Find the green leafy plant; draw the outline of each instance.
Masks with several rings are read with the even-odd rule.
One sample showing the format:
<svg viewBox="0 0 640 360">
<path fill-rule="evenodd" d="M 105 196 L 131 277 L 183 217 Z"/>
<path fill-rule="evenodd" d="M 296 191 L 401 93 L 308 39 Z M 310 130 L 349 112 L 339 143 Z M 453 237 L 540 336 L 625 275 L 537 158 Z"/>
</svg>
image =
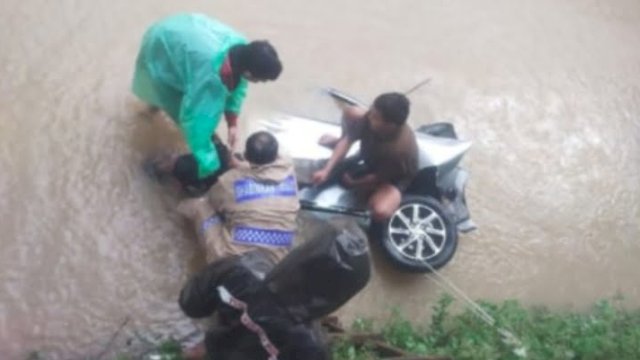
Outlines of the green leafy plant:
<svg viewBox="0 0 640 360">
<path fill-rule="evenodd" d="M 376 359 L 375 355 L 368 348 L 364 347 L 358 347 L 345 341 L 341 341 L 333 346 L 332 352 L 334 360 L 365 360 Z"/>
<path fill-rule="evenodd" d="M 469 310 L 454 314 L 449 309 L 454 300 L 446 294 L 435 305 L 429 326 L 421 327 L 410 322 L 397 309 L 393 310 L 388 320 L 378 329 L 390 344 L 417 354 L 447 355 L 455 359 L 563 359 L 598 360 L 602 359 L 631 360 L 640 359 L 640 310 L 626 310 L 620 306 L 621 297 L 600 301 L 587 311 L 552 311 L 543 307 L 527 308 L 512 300 L 499 303 L 480 302 L 480 306 L 496 321 L 495 326 L 489 326 Z M 334 349 L 334 360 L 374 359 L 373 355 L 348 344 L 338 344 Z M 372 322 L 360 318 L 353 325 L 358 331 L 367 323 L 369 330 L 373 327 Z"/>
<path fill-rule="evenodd" d="M 182 352 L 182 348 L 178 342 L 171 340 L 169 340 L 164 342 L 157 346 L 157 348 L 144 355 L 140 358 L 141 357 L 134 357 L 130 355 L 124 354 L 119 355 L 116 359 L 119 360 L 135 360 L 139 359 L 146 360 L 183 360 Z"/>
</svg>

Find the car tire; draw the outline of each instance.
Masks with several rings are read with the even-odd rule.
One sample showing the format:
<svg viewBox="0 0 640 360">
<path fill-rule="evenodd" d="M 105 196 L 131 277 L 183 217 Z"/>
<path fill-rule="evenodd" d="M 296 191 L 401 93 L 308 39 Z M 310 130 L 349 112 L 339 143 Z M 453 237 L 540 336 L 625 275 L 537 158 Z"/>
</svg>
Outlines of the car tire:
<svg viewBox="0 0 640 360">
<path fill-rule="evenodd" d="M 403 271 L 408 272 L 421 273 L 430 272 L 446 265 L 452 258 L 457 248 L 458 236 L 456 227 L 439 202 L 431 197 L 425 196 L 405 195 L 399 207 L 390 219 L 382 223 L 375 224 L 374 229 L 377 234 L 384 252 L 394 266 Z"/>
</svg>

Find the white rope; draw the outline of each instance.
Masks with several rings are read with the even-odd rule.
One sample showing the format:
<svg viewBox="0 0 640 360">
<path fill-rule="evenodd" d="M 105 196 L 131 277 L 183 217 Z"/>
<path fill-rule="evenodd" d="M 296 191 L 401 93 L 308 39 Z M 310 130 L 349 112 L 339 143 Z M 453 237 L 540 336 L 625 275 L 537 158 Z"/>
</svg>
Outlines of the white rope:
<svg viewBox="0 0 640 360">
<path fill-rule="evenodd" d="M 475 301 L 471 299 L 468 295 L 447 278 L 441 274 L 426 261 L 425 264 L 431 272 L 424 275 L 431 279 L 444 289 L 452 292 L 454 296 L 461 300 L 469 306 L 473 313 L 491 327 L 495 328 L 497 332 L 501 335 L 504 343 L 518 348 L 513 350 L 517 356 L 526 357 L 526 350 L 519 338 L 514 335 L 513 332 L 507 329 L 497 326 L 494 318 Z"/>
<path fill-rule="evenodd" d="M 440 285 L 440 286 L 453 292 L 456 297 L 466 303 L 477 316 L 490 326 L 495 326 L 496 321 L 491 315 L 476 302 L 449 280 L 442 275 L 434 269 L 428 264 L 431 272 L 430 274 L 426 274 L 427 277 L 433 280 Z"/>
</svg>

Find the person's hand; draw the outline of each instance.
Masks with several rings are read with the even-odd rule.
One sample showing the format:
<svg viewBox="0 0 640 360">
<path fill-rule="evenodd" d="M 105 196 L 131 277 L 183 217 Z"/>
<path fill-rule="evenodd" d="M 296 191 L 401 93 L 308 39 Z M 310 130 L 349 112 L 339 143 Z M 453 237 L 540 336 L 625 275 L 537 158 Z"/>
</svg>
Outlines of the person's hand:
<svg viewBox="0 0 640 360">
<path fill-rule="evenodd" d="M 238 132 L 238 127 L 236 126 L 232 126 L 228 128 L 228 136 L 227 140 L 229 145 L 230 150 L 232 153 L 235 152 L 236 148 Z"/>
<path fill-rule="evenodd" d="M 356 180 L 348 173 L 345 173 L 342 178 L 342 182 L 345 187 L 350 188 L 355 187 L 357 184 Z"/>
<path fill-rule="evenodd" d="M 242 162 L 242 161 L 239 157 L 239 155 L 235 153 L 231 153 L 229 159 L 229 166 L 232 168 L 238 168 Z"/>
<path fill-rule="evenodd" d="M 329 177 L 329 173 L 326 169 L 322 169 L 313 173 L 312 177 L 312 181 L 314 185 L 319 185 L 327 181 L 328 177 Z"/>
</svg>

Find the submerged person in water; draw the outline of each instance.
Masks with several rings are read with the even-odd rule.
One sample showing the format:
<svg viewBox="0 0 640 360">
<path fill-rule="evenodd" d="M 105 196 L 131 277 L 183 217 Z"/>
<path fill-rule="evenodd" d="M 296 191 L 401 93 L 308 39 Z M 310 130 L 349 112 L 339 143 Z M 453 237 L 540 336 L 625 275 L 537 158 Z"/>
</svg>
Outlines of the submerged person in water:
<svg viewBox="0 0 640 360">
<path fill-rule="evenodd" d="M 328 221 L 317 220 L 310 225 L 308 241 L 296 248 L 278 264 L 274 264 L 261 248 L 239 255 L 225 257 L 210 264 L 191 278 L 183 288 L 179 298 L 179 304 L 184 313 L 191 318 L 206 318 L 215 314 L 218 321 L 208 328 L 205 337 L 205 346 L 198 355 L 211 360 L 324 360 L 331 359 L 322 335 L 311 325 L 316 321 L 334 312 L 365 287 L 369 280 L 371 271 L 366 235 L 353 219 L 335 218 Z"/>
</svg>

